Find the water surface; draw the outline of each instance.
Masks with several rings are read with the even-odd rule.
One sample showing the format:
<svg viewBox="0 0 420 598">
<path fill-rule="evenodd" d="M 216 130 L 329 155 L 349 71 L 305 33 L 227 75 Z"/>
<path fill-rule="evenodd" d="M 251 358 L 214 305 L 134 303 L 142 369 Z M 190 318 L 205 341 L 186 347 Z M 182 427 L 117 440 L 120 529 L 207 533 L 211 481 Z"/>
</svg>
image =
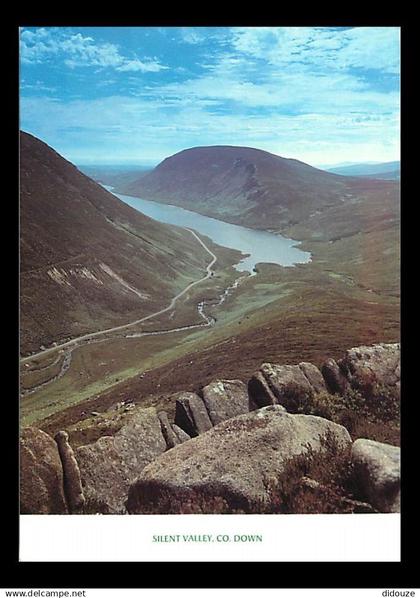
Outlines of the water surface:
<svg viewBox="0 0 420 598">
<path fill-rule="evenodd" d="M 211 238 L 215 243 L 225 247 L 238 250 L 247 255 L 234 267 L 239 271 L 247 271 L 252 272 L 258 263 L 272 263 L 284 266 L 292 266 L 296 264 L 310 262 L 311 254 L 298 248 L 299 242 L 279 235 L 264 231 L 252 229 L 224 222 L 220 220 L 202 215 L 180 207 L 156 202 L 113 192 L 110 186 L 102 185 L 124 202 L 137 210 L 154 219 L 164 223 L 191 228 L 198 232 Z"/>
</svg>

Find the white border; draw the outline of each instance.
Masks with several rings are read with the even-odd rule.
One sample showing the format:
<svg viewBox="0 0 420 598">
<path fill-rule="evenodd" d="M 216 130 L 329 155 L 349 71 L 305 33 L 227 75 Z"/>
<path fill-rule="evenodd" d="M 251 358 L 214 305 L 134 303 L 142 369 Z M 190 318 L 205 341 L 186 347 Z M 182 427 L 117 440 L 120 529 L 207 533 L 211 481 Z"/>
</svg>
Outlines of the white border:
<svg viewBox="0 0 420 598">
<path fill-rule="evenodd" d="M 347 515 L 111 515 L 77 515 L 20 515 L 20 562 L 159 562 L 334 562 L 400 562 L 400 514 L 351 514 Z M 263 542 L 233 542 L 234 535 L 262 535 Z M 212 536 L 212 541 L 198 542 L 184 542 L 182 535 Z M 153 536 L 180 536 L 180 541 L 153 542 Z M 217 535 L 230 536 L 230 542 L 217 541 Z"/>
</svg>

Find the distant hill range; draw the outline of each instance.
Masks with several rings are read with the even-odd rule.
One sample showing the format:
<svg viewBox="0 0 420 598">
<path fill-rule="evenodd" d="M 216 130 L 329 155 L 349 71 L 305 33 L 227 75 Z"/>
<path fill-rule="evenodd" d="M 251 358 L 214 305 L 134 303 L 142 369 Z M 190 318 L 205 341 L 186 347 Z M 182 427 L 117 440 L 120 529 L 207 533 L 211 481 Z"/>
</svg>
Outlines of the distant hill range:
<svg viewBox="0 0 420 598">
<path fill-rule="evenodd" d="M 224 146 L 212 146 L 187 149 L 167 158 L 150 172 L 118 188 L 120 192 L 153 200 L 176 205 L 227 221 L 257 228 L 280 230 L 290 227 L 343 202 L 362 192 L 382 188 L 390 183 L 367 180 L 363 183 L 360 178 L 342 176 L 315 168 L 297 160 L 283 158 L 265 151 L 246 147 Z"/>
<path fill-rule="evenodd" d="M 384 163 L 370 164 L 363 163 L 331 168 L 328 168 L 327 171 L 333 173 L 348 176 L 368 177 L 371 178 L 391 180 L 398 180 L 400 177 L 400 161 L 393 161 Z"/>
<path fill-rule="evenodd" d="M 156 222 L 128 206 L 83 174 L 73 165 L 41 141 L 26 133 L 20 133 L 20 300 L 21 353 L 25 354 L 39 350 L 41 346 L 137 319 L 167 305 L 172 297 L 192 279 L 200 278 L 208 257 L 201 254 L 197 242 L 188 231 Z"/>
<path fill-rule="evenodd" d="M 78 169 L 89 177 L 98 182 L 113 187 L 118 187 L 122 185 L 125 185 L 137 180 L 152 169 L 152 167 L 137 165 L 77 165 Z"/>
</svg>

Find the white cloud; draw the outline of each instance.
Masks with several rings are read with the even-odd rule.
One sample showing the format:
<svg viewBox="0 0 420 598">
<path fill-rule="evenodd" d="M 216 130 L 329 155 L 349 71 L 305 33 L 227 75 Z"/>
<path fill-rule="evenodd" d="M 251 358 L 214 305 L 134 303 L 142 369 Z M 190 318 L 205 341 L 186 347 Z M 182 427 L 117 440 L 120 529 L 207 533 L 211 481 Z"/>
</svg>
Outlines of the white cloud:
<svg viewBox="0 0 420 598">
<path fill-rule="evenodd" d="M 346 36 L 347 42 L 344 48 L 339 54 L 340 65 L 349 67 L 379 69 L 384 72 L 395 74 L 399 74 L 400 70 L 400 33 L 399 29 L 390 27 L 368 28 L 355 28 L 348 31 Z"/>
<path fill-rule="evenodd" d="M 185 43 L 193 45 L 200 43 L 205 40 L 205 37 L 199 29 L 191 27 L 181 27 L 180 32 L 181 38 Z"/>
<path fill-rule="evenodd" d="M 136 73 L 157 72 L 167 68 L 154 57 L 123 56 L 117 45 L 96 42 L 90 37 L 61 30 L 43 29 L 22 32 L 22 60 L 33 61 L 64 60 L 69 67 L 93 66 L 99 69 L 108 68 L 127 75 L 119 96 L 111 86 L 107 97 L 93 99 L 22 97 L 22 125 L 74 160 L 100 153 L 109 160 L 121 156 L 134 160 L 153 157 L 162 158 L 181 149 L 198 145 L 226 144 L 254 146 L 281 155 L 315 163 L 362 160 L 392 160 L 399 153 L 399 94 L 395 76 L 399 71 L 398 28 L 362 28 L 334 30 L 323 28 L 257 28 L 251 27 L 205 32 L 189 28 L 177 33 L 176 47 L 185 53 L 195 49 L 180 43 L 180 35 L 186 36 L 185 43 L 199 44 L 198 35 L 204 35 L 207 45 L 200 46 L 200 67 L 195 72 L 187 60 L 188 69 L 178 68 L 177 78 L 168 83 L 162 78 L 155 78 L 148 86 Z"/>
<path fill-rule="evenodd" d="M 21 90 L 32 90 L 52 93 L 57 91 L 57 89 L 58 88 L 45 85 L 42 81 L 38 80 L 31 84 L 26 82 L 24 79 L 22 79 L 20 87 Z"/>
<path fill-rule="evenodd" d="M 132 60 L 126 60 L 121 65 L 116 67 L 116 70 L 123 72 L 138 72 L 136 71 L 145 72 L 157 72 L 169 68 L 160 64 L 157 59 L 152 60 L 142 61 L 138 59 L 134 59 Z"/>
<path fill-rule="evenodd" d="M 398 109 L 399 98 L 397 91 L 389 92 L 380 92 L 370 88 L 366 83 L 352 76 L 342 72 L 330 74 L 300 73 L 286 70 L 273 73 L 263 81 L 258 83 L 241 78 L 241 71 L 236 74 L 232 73 L 225 75 L 216 73 L 179 82 L 154 87 L 154 92 L 169 99 L 192 100 L 199 102 L 210 99 L 220 106 L 227 101 L 233 102 L 243 109 L 260 109 L 269 108 L 299 112 L 309 112 L 316 111 L 329 114 L 340 113 L 344 111 L 373 111 L 374 113 Z"/>
<path fill-rule="evenodd" d="M 165 100 L 155 101 L 117 96 L 93 100 L 73 100 L 66 103 L 46 98 L 22 98 L 22 127 L 45 140 L 71 160 L 79 161 L 92 156 L 91 139 L 101 140 L 99 150 L 96 143 L 95 154 L 97 159 L 117 160 L 121 157 L 134 161 L 149 158 L 161 159 L 182 149 L 200 145 L 230 144 L 257 147 L 287 157 L 292 157 L 311 163 L 322 163 L 352 160 L 357 156 L 364 160 L 374 159 L 380 161 L 392 160 L 398 154 L 399 140 L 398 115 L 335 114 L 308 113 L 291 116 L 272 111 L 264 114 L 212 113 L 197 104 L 177 104 L 169 108 Z"/>
<path fill-rule="evenodd" d="M 20 38 L 20 55 L 22 62 L 26 64 L 41 63 L 49 59 L 53 56 L 62 58 L 65 65 L 71 68 L 86 67 L 113 68 L 122 72 L 127 71 L 156 72 L 168 68 L 158 62 L 157 58 L 151 59 L 147 58 L 143 60 L 122 56 L 117 45 L 110 43 L 96 43 L 92 37 L 85 36 L 80 33 L 72 33 L 55 28 L 46 29 L 42 28 L 33 31 L 29 30 L 22 30 Z"/>
<path fill-rule="evenodd" d="M 273 65 L 296 65 L 307 66 L 337 70 L 352 68 L 375 69 L 380 69 L 385 72 L 394 73 L 399 73 L 399 29 L 394 27 L 360 27 L 348 29 L 332 29 L 321 27 L 312 28 L 308 27 L 253 27 L 251 28 L 233 28 L 231 34 L 231 42 L 236 50 L 246 56 L 261 59 Z"/>
<path fill-rule="evenodd" d="M 46 29 L 42 28 L 35 31 L 25 30 L 21 31 L 20 38 L 20 57 L 23 63 L 38 63 L 52 54 L 56 54 L 57 50 L 57 45 L 53 36 Z"/>
</svg>

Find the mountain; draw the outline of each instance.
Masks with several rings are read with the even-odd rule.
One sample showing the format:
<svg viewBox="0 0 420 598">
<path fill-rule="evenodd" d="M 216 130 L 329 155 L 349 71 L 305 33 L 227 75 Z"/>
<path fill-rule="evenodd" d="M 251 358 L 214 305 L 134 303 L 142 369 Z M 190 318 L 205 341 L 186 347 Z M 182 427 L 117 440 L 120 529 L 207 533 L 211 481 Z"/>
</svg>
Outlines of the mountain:
<svg viewBox="0 0 420 598">
<path fill-rule="evenodd" d="M 156 222 L 128 206 L 83 174 L 73 165 L 37 138 L 23 132 L 20 136 L 20 304 L 21 352 L 26 354 L 56 342 L 137 319 L 167 305 L 172 297 L 191 280 L 201 277 L 208 256 L 200 251 L 196 241 L 188 231 Z"/>
<path fill-rule="evenodd" d="M 326 170 L 329 172 L 346 176 L 363 176 L 373 178 L 392 180 L 398 180 L 400 177 L 400 161 L 394 161 L 392 162 L 369 164 L 365 163 L 329 168 Z"/>
<path fill-rule="evenodd" d="M 354 184 L 360 188 L 360 179 L 352 179 L 320 170 L 294 159 L 286 159 L 254 148 L 227 146 L 209 146 L 184 150 L 164 160 L 151 172 L 119 189 L 122 193 L 173 204 L 227 221 L 253 227 L 280 230 L 304 220 L 313 214 L 341 203 L 347 192 L 351 192 Z"/>
</svg>

